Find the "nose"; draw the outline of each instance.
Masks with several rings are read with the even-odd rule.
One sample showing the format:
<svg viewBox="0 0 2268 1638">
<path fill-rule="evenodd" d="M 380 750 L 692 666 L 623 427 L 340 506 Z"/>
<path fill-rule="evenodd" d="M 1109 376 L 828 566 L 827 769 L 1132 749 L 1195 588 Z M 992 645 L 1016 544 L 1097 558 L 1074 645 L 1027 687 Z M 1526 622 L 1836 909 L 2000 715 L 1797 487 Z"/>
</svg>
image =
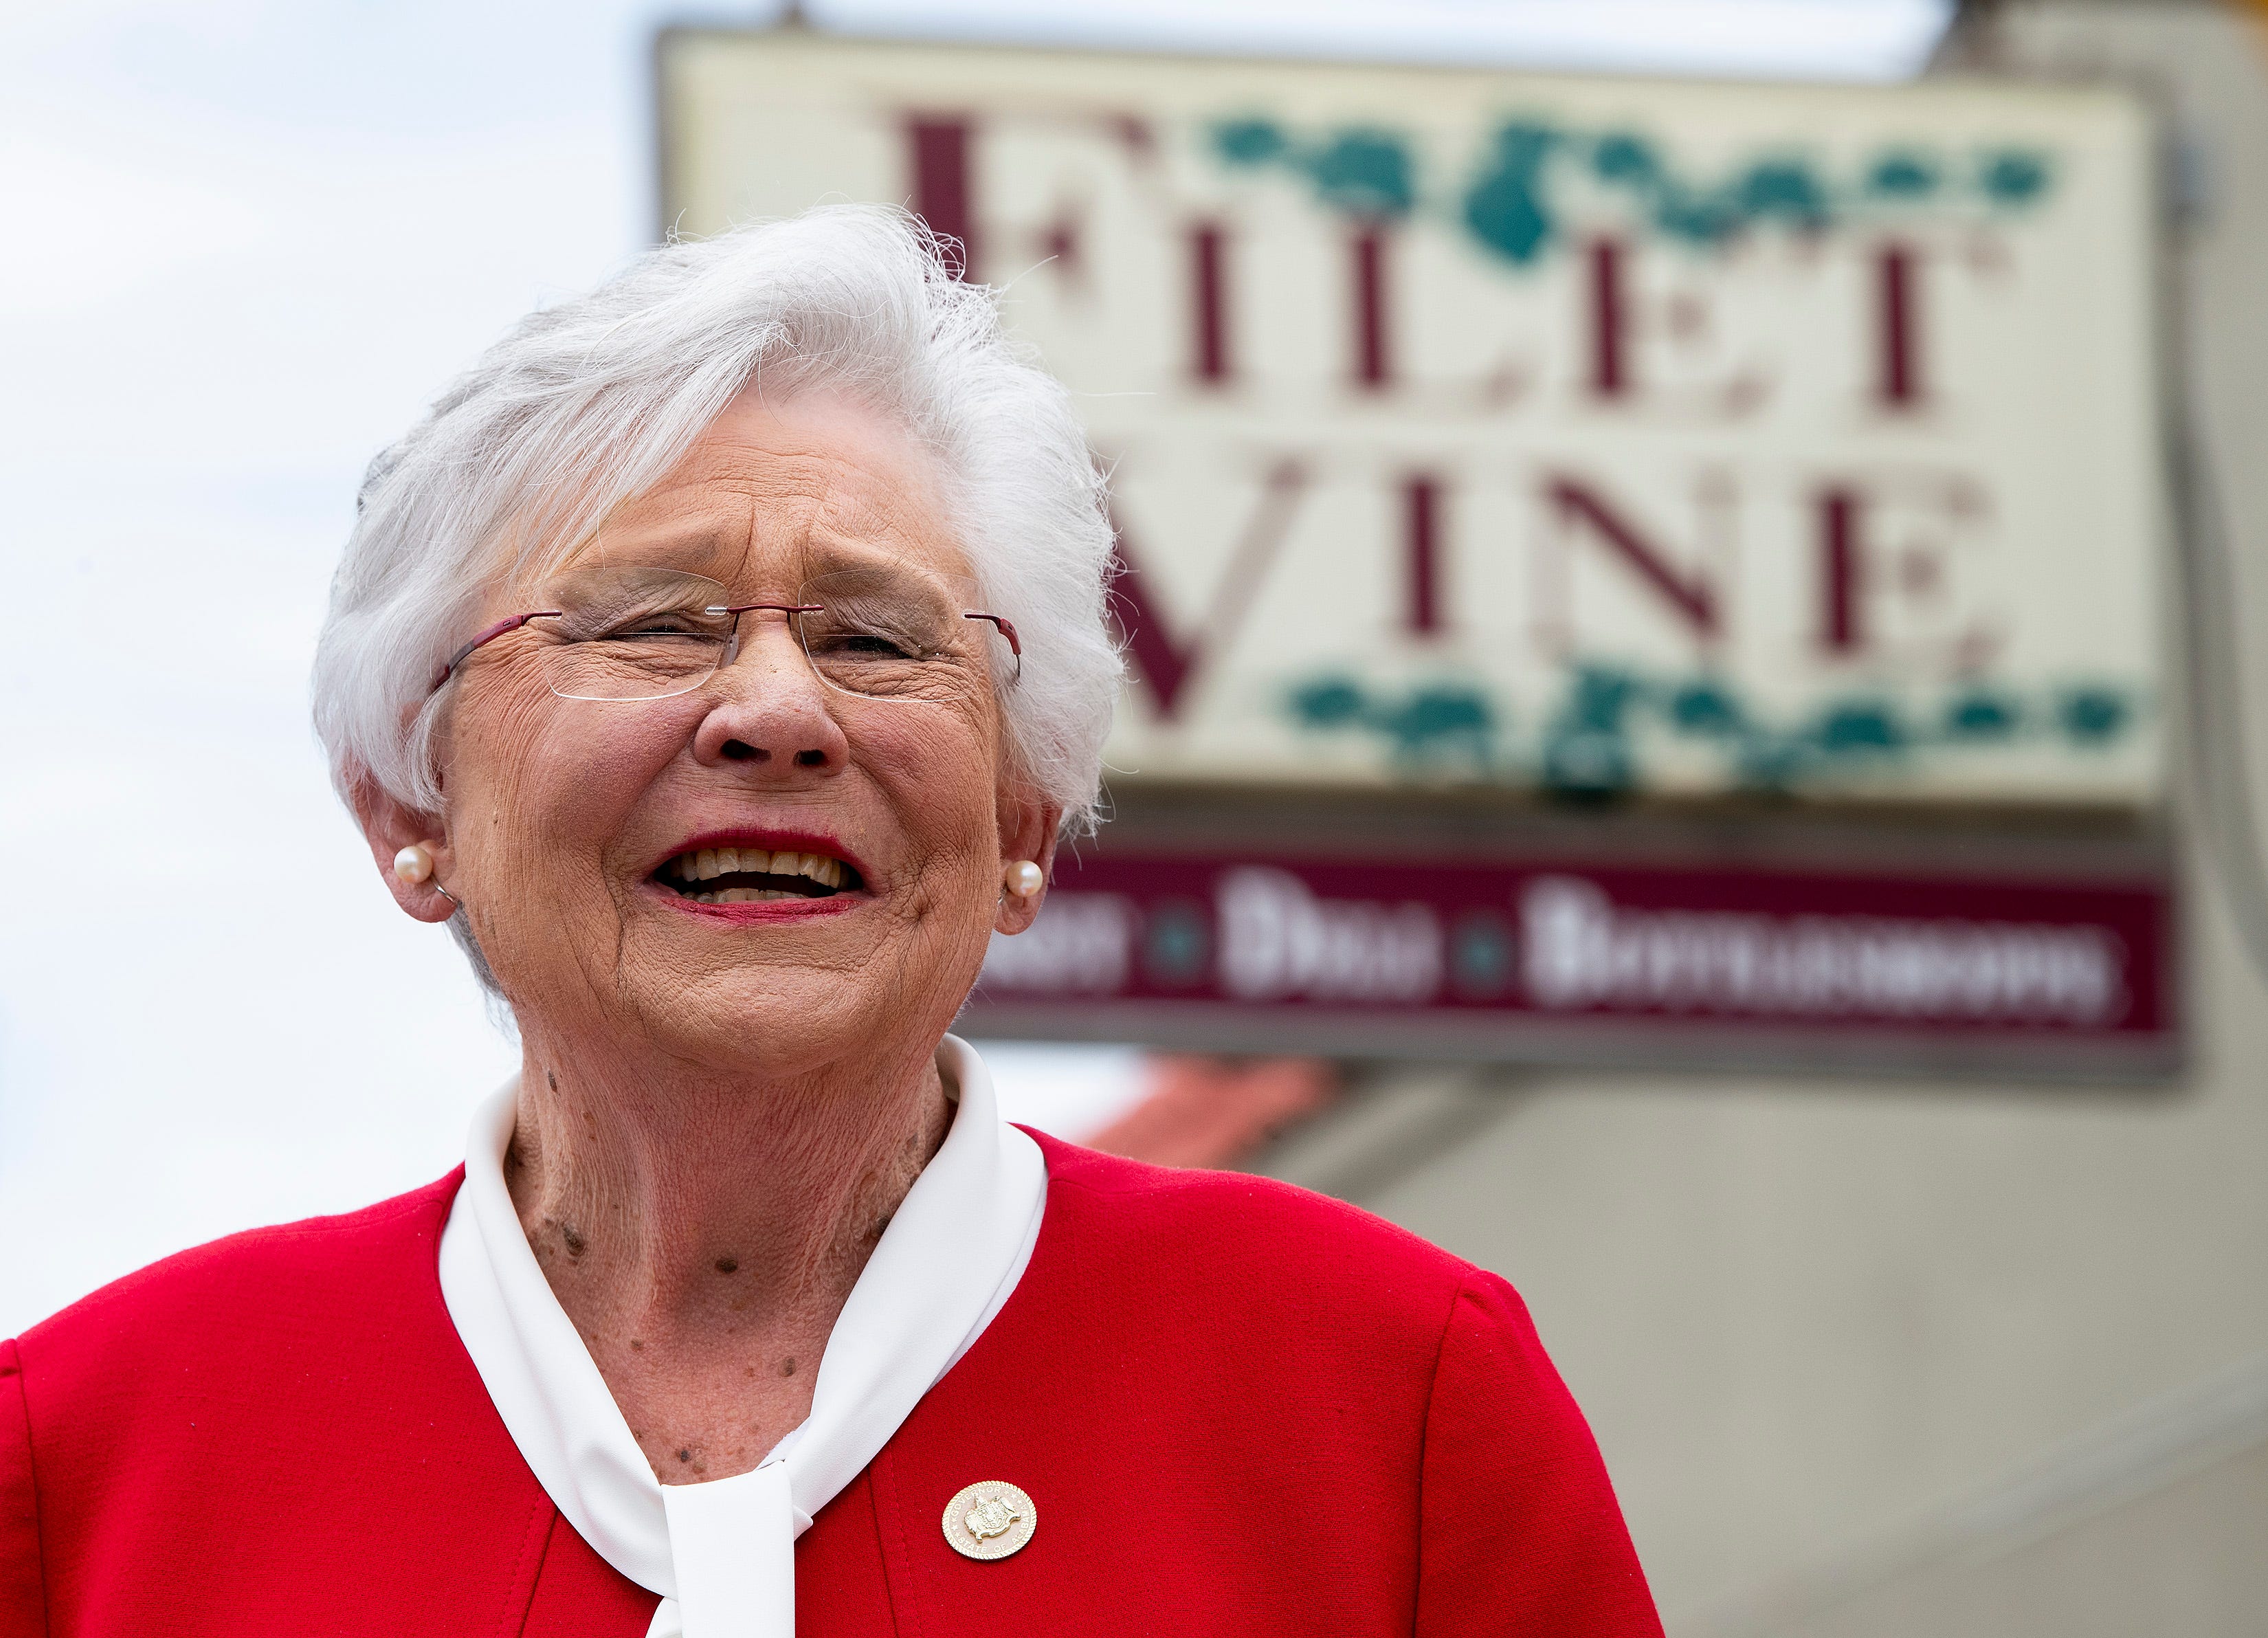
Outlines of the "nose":
<svg viewBox="0 0 2268 1638">
<path fill-rule="evenodd" d="M 801 778 L 839 772 L 847 762 L 848 742 L 829 707 L 830 691 L 813 669 L 791 626 L 780 616 L 754 614 L 742 616 L 737 656 L 718 673 L 709 687 L 715 702 L 697 731 L 693 748 L 696 758 L 709 765 L 738 764 L 771 778 Z"/>
</svg>

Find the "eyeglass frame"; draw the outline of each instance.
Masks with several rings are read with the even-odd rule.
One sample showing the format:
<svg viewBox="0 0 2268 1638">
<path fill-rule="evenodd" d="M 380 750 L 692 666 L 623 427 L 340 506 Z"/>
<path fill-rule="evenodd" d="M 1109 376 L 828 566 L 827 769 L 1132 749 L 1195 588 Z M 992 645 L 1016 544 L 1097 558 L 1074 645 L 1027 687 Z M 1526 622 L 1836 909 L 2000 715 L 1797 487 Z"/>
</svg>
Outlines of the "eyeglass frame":
<svg viewBox="0 0 2268 1638">
<path fill-rule="evenodd" d="M 439 669 L 429 689 L 428 697 L 437 694 L 475 652 L 494 640 L 516 631 L 534 619 L 565 617 L 566 610 L 533 610 L 504 618 L 481 631 L 458 650 Z M 734 618 L 733 642 L 737 644 L 738 617 L 749 611 L 776 611 L 789 615 L 825 612 L 825 604 L 787 605 L 759 602 L 742 605 L 709 606 L 700 612 L 711 615 L 729 615 Z M 1022 653 L 1020 641 L 1014 624 L 1006 617 L 988 612 L 963 610 L 962 618 L 990 622 L 1007 641 L 1016 665 L 1010 684 L 1020 680 Z M 645 697 L 674 697 L 671 696 L 658 696 L 602 703 L 643 703 Z M 717 668 L 721 670 L 726 662 L 721 660 Z"/>
</svg>

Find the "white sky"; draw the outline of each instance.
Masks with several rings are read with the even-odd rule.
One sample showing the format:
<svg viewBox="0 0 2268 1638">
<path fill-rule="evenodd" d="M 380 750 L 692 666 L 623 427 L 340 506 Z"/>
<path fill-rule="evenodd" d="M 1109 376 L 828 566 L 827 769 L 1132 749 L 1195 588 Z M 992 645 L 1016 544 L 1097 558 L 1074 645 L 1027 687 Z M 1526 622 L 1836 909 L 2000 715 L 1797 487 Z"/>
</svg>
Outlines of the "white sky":
<svg viewBox="0 0 2268 1638">
<path fill-rule="evenodd" d="M 472 4 L 427 0 L 74 0 L 0 15 L 0 558 L 10 581 L 0 659 L 0 854 L 20 862 L 0 936 L 0 1336 L 152 1258 L 239 1227 L 357 1205 L 437 1177 L 455 1161 L 469 1106 L 516 1065 L 444 933 L 399 916 L 330 793 L 306 720 L 306 676 L 327 584 L 362 467 L 480 347 L 534 304 L 593 282 L 644 242 L 651 217 L 647 46 L 654 23 L 688 11 L 627 0 Z M 1904 72 L 1944 11 L 1934 0 L 865 0 L 811 8 L 821 20 L 990 37 L 1864 77 Z M 1013 1113 L 1075 1133 L 1125 1103 L 1139 1076 L 1130 1051 L 1029 1048 L 991 1053 Z"/>
</svg>

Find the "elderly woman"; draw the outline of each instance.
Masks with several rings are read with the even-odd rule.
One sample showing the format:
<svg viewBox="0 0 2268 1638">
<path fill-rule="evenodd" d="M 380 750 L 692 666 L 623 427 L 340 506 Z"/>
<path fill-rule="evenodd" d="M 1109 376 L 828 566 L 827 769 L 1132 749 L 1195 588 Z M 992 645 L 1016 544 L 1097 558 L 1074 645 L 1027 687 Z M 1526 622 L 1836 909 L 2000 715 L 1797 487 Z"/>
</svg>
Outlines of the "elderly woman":
<svg viewBox="0 0 2268 1638">
<path fill-rule="evenodd" d="M 1057 838 L 1090 824 L 1119 668 L 1104 616 L 1109 536 L 1095 469 L 1064 394 L 1004 340 L 990 294 L 956 281 L 902 217 L 844 208 L 655 252 L 593 293 L 540 312 L 497 344 L 369 474 L 319 651 L 315 713 L 343 792 L 402 911 L 450 927 L 519 1027 L 523 1073 L 476 1114 L 462 1171 L 359 1213 L 235 1236 L 129 1276 L 0 1347 L 0 1634 L 655 1634 L 1190 1633 L 1637 1634 L 1659 1628 L 1590 1435 L 1505 1283 L 1339 1203 L 1243 1177 L 1154 1170 L 1005 1125 L 977 1055 L 947 1033 L 993 937 L 1034 922 Z"/>
</svg>

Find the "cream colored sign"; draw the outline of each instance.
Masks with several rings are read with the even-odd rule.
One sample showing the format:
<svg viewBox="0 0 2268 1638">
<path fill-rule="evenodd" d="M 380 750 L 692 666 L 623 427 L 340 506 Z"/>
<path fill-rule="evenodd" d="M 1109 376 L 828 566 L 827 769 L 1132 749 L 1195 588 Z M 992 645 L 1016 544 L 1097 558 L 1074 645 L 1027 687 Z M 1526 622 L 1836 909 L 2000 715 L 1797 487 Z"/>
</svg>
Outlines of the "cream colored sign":
<svg viewBox="0 0 2268 1638">
<path fill-rule="evenodd" d="M 1114 464 L 1133 681 L 1110 760 L 1142 779 L 1329 786 L 1416 781 L 1707 794 L 1754 788 L 1844 797 L 2141 805 L 2161 780 L 2161 496 L 2154 461 L 2147 127 L 2132 103 L 2107 92 L 1935 85 L 1897 90 L 1696 85 L 852 42 L 813 34 L 677 32 L 660 50 L 666 215 L 689 234 L 842 197 L 906 203 L 965 244 L 973 276 L 1007 286 L 1012 321 L 1081 397 L 1095 443 Z"/>
</svg>

